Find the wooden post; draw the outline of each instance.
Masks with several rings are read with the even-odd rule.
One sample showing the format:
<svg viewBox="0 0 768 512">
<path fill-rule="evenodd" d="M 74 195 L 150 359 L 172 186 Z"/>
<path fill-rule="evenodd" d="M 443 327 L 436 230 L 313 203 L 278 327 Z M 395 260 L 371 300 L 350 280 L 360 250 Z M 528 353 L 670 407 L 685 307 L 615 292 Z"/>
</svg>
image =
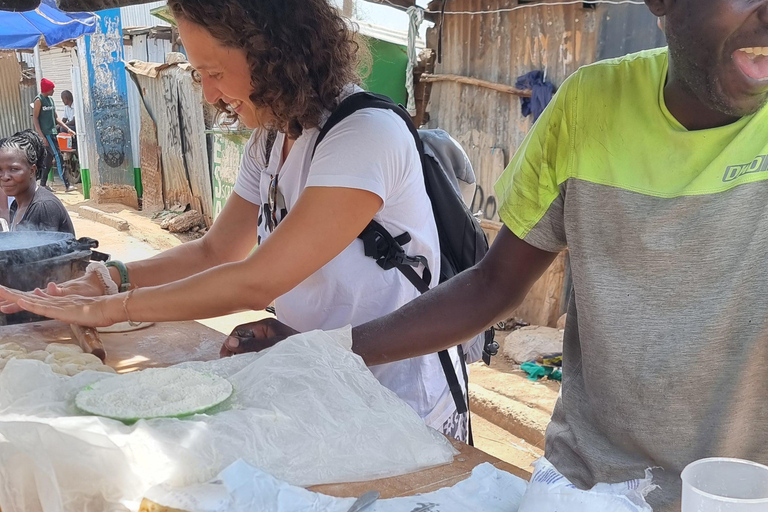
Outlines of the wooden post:
<svg viewBox="0 0 768 512">
<path fill-rule="evenodd" d="M 421 76 L 421 82 L 432 82 L 449 81 L 467 85 L 482 87 L 494 90 L 500 92 L 510 94 L 521 97 L 531 97 L 531 90 L 522 90 L 506 84 L 502 84 L 474 78 L 450 74 L 428 74 L 426 73 Z"/>
<path fill-rule="evenodd" d="M 354 14 L 355 8 L 355 0 L 343 0 L 342 14 L 348 18 L 352 18 Z"/>
</svg>

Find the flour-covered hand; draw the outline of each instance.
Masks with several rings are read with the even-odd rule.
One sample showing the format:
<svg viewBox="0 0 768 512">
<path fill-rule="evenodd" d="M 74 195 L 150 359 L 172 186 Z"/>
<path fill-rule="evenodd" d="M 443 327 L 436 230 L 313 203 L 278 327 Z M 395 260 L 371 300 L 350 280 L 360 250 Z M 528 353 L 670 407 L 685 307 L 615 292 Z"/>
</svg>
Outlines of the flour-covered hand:
<svg viewBox="0 0 768 512">
<path fill-rule="evenodd" d="M 124 320 L 119 296 L 97 297 L 88 297 L 73 295 L 58 297 L 38 289 L 33 292 L 22 292 L 0 286 L 0 300 L 7 304 L 14 304 L 23 310 L 49 318 L 59 320 L 63 322 L 85 326 L 96 327 L 106 326 Z"/>
</svg>

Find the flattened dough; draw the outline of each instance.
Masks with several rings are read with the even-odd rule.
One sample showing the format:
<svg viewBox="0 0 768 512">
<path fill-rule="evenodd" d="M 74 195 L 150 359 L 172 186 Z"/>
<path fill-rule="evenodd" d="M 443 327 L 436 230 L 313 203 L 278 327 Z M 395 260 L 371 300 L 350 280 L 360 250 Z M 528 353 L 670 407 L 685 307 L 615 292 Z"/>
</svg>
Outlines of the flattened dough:
<svg viewBox="0 0 768 512">
<path fill-rule="evenodd" d="M 232 386 L 227 380 L 212 374 L 198 372 L 190 369 L 172 368 L 150 368 L 150 369 L 105 379 L 95 383 L 78 393 L 76 400 L 77 407 L 88 413 L 126 421 L 141 419 L 182 416 L 202 412 L 215 406 L 227 399 L 232 394 Z"/>
</svg>

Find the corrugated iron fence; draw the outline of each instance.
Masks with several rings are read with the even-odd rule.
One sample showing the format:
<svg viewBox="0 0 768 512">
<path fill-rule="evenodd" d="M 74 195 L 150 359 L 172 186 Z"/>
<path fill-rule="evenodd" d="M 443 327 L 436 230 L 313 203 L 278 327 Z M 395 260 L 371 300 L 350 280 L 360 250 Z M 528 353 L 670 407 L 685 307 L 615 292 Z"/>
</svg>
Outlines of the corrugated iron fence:
<svg viewBox="0 0 768 512">
<path fill-rule="evenodd" d="M 30 81 L 23 81 L 20 65 L 15 51 L 0 51 L 0 138 L 9 136 L 19 131 L 32 127 L 31 115 L 32 111 L 29 105 L 34 99 L 36 92 L 34 79 Z"/>
</svg>

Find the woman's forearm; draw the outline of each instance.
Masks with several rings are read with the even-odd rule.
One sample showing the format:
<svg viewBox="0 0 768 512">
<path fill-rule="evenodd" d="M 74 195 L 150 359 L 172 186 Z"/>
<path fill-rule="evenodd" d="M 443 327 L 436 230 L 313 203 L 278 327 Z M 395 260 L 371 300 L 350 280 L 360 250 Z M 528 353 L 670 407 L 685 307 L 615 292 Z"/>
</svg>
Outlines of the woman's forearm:
<svg viewBox="0 0 768 512">
<path fill-rule="evenodd" d="M 132 287 L 149 287 L 161 285 L 186 278 L 209 269 L 221 263 L 217 258 L 216 254 L 207 249 L 202 239 L 199 239 L 174 247 L 148 259 L 131 262 L 126 264 L 129 280 Z M 119 272 L 113 267 L 109 272 L 116 284 L 120 284 Z"/>
<path fill-rule="evenodd" d="M 245 261 L 221 265 L 180 280 L 159 286 L 143 287 L 134 291 L 132 296 L 125 302 L 127 294 L 120 294 L 109 298 L 108 314 L 112 321 L 154 322 L 167 321 L 179 321 L 209 318 L 246 310 L 256 310 L 265 308 L 274 298 L 267 287 L 258 284 L 267 280 L 254 275 L 254 270 Z M 250 275 L 249 279 L 243 278 Z"/>
</svg>

